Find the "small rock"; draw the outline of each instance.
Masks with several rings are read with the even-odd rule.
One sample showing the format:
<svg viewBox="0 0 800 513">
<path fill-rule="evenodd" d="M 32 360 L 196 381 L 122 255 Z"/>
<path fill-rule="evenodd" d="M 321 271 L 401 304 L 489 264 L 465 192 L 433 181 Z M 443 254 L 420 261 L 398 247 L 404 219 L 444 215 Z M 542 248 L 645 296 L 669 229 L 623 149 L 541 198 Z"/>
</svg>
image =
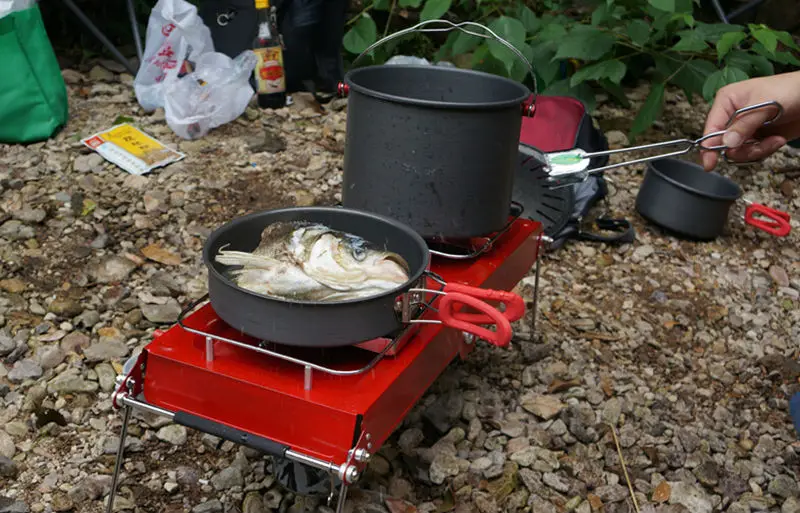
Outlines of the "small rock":
<svg viewBox="0 0 800 513">
<path fill-rule="evenodd" d="M 570 485 L 559 476 L 551 472 L 545 472 L 542 477 L 543 482 L 550 487 L 560 492 L 565 493 L 569 491 Z"/>
<path fill-rule="evenodd" d="M 259 492 L 249 492 L 245 497 L 242 507 L 242 513 L 268 513 L 268 510 L 265 508 L 263 500 Z"/>
<path fill-rule="evenodd" d="M 62 350 L 66 353 L 74 352 L 77 353 L 82 353 L 84 348 L 89 347 L 91 343 L 91 339 L 82 332 L 75 331 L 66 335 L 60 342 Z"/>
<path fill-rule="evenodd" d="M 712 461 L 707 461 L 695 468 L 694 473 L 700 483 L 705 486 L 713 488 L 715 486 L 719 483 L 719 468 L 717 464 Z"/>
<path fill-rule="evenodd" d="M 227 490 L 234 487 L 240 487 L 244 485 L 244 480 L 240 469 L 236 466 L 232 466 L 224 469 L 212 477 L 210 482 L 216 491 Z"/>
<path fill-rule="evenodd" d="M 110 82 L 115 80 L 115 74 L 110 71 L 104 67 L 99 65 L 95 65 L 89 72 L 89 78 L 91 82 L 99 81 L 102 82 Z"/>
<path fill-rule="evenodd" d="M 104 161 L 103 157 L 96 153 L 78 156 L 73 163 L 73 170 L 80 173 L 87 173 L 92 172 L 102 165 Z"/>
<path fill-rule="evenodd" d="M 18 472 L 18 468 L 15 462 L 9 458 L 3 455 L 0 455 L 0 477 L 15 478 Z"/>
<path fill-rule="evenodd" d="M 51 369 L 56 367 L 64 361 L 65 354 L 58 345 L 53 345 L 44 347 L 39 351 L 37 352 L 37 356 L 39 363 L 43 369 Z"/>
<path fill-rule="evenodd" d="M 773 479 L 769 484 L 768 488 L 768 492 L 773 495 L 776 495 L 783 498 L 796 497 L 798 496 L 798 483 L 790 477 L 784 474 L 780 474 Z"/>
<path fill-rule="evenodd" d="M 34 224 L 40 224 L 46 217 L 46 211 L 40 208 L 35 208 L 25 207 L 12 213 L 14 218 L 19 220 L 25 223 Z"/>
<path fill-rule="evenodd" d="M 48 306 L 48 310 L 53 313 L 60 316 L 70 318 L 77 316 L 84 310 L 80 303 L 72 299 L 63 297 L 56 297 Z"/>
<path fill-rule="evenodd" d="M 50 393 L 62 394 L 79 393 L 90 393 L 95 392 L 98 388 L 98 383 L 86 380 L 78 374 L 76 369 L 68 369 L 57 376 L 47 384 L 47 391 Z"/>
<path fill-rule="evenodd" d="M 79 72 L 74 70 L 68 69 L 63 69 L 61 72 L 63 78 L 66 84 L 71 85 L 75 85 L 79 84 L 84 81 L 84 76 Z"/>
<path fill-rule="evenodd" d="M 671 492 L 669 502 L 671 504 L 678 504 L 684 506 L 692 513 L 711 513 L 713 508 L 709 499 L 703 490 L 691 484 L 678 481 L 679 482 L 670 482 Z"/>
<path fill-rule="evenodd" d="M 622 410 L 622 406 L 621 401 L 615 397 L 608 400 L 604 406 L 601 415 L 603 420 L 613 426 L 617 426 Z"/>
<path fill-rule="evenodd" d="M 632 260 L 635 262 L 639 262 L 645 259 L 654 253 L 655 250 L 653 246 L 649 245 L 643 245 L 636 248 L 632 256 Z"/>
<path fill-rule="evenodd" d="M 617 130 L 611 130 L 606 133 L 606 137 L 609 147 L 613 149 L 626 147 L 630 144 L 627 136 L 624 132 Z"/>
<path fill-rule="evenodd" d="M 265 131 L 264 135 L 259 135 L 249 138 L 247 142 L 248 150 L 254 153 L 267 152 L 274 153 L 283 152 L 286 148 L 286 143 L 283 138 L 269 131 Z"/>
<path fill-rule="evenodd" d="M 177 318 L 182 310 L 179 303 L 171 297 L 166 303 L 161 305 L 157 304 L 142 304 L 141 309 L 143 316 L 149 321 L 158 324 L 170 324 L 176 322 Z"/>
<path fill-rule="evenodd" d="M 10 435 L 3 431 L 0 431 L 0 455 L 4 456 L 9 459 L 14 457 L 16 450 L 15 444 L 13 440 Z"/>
<path fill-rule="evenodd" d="M 28 379 L 35 379 L 41 377 L 43 372 L 42 367 L 36 362 L 30 359 L 24 359 L 16 362 L 11 370 L 8 374 L 8 379 L 13 382 L 22 382 Z"/>
<path fill-rule="evenodd" d="M 432 482 L 436 484 L 442 484 L 449 477 L 457 476 L 460 472 L 460 459 L 453 454 L 447 451 L 440 451 L 434 458 L 429 470 L 429 475 Z"/>
<path fill-rule="evenodd" d="M 219 499 L 213 499 L 208 501 L 201 503 L 192 508 L 192 513 L 223 513 L 223 506 Z"/>
<path fill-rule="evenodd" d="M 129 349 L 125 343 L 119 340 L 109 339 L 91 345 L 83 350 L 87 362 L 96 362 L 118 360 L 127 356 Z"/>
<path fill-rule="evenodd" d="M 164 489 L 167 493 L 171 494 L 175 492 L 179 489 L 179 487 L 178 483 L 171 481 L 167 481 L 164 485 Z"/>
<path fill-rule="evenodd" d="M 791 283 L 787 272 L 782 268 L 774 265 L 769 268 L 769 273 L 770 275 L 778 286 L 786 288 L 790 287 Z"/>
<path fill-rule="evenodd" d="M 99 264 L 95 267 L 92 274 L 98 283 L 114 283 L 123 281 L 136 267 L 136 264 L 129 259 L 117 256 L 112 256 Z"/>
<path fill-rule="evenodd" d="M 30 511 L 29 508 L 25 502 L 9 498 L 8 497 L 0 496 L 0 513 L 27 513 Z"/>
<path fill-rule="evenodd" d="M 94 369 L 98 377 L 98 382 L 102 391 L 111 392 L 114 388 L 117 374 L 111 365 L 107 363 L 99 363 Z"/>
<path fill-rule="evenodd" d="M 16 348 L 16 343 L 12 337 L 4 330 L 0 330 L 0 357 L 4 357 L 13 352 Z"/>
<path fill-rule="evenodd" d="M 98 475 L 96 474 L 80 480 L 77 485 L 68 491 L 69 496 L 75 503 L 85 503 L 96 499 L 110 492 L 111 484 L 111 476 L 105 475 Z"/>
<path fill-rule="evenodd" d="M 52 505 L 53 511 L 58 512 L 64 512 L 72 510 L 74 508 L 74 504 L 71 498 L 67 495 L 63 493 L 57 493 L 53 495 Z"/>
<path fill-rule="evenodd" d="M 35 232 L 33 228 L 24 224 L 17 220 L 10 220 L 0 225 L 0 238 L 4 238 L 12 241 L 30 239 L 35 238 Z"/>
<path fill-rule="evenodd" d="M 785 500 L 782 506 L 781 513 L 800 513 L 800 501 L 795 497 L 790 497 Z"/>
<path fill-rule="evenodd" d="M 7 279 L 0 280 L 0 290 L 13 294 L 17 294 L 23 292 L 26 287 L 25 283 L 21 280 L 17 278 L 11 278 Z"/>
<path fill-rule="evenodd" d="M 567 406 L 556 397 L 551 395 L 531 395 L 529 394 L 522 397 L 520 401 L 523 408 L 544 420 L 549 420 L 558 414 Z"/>
<path fill-rule="evenodd" d="M 181 425 L 175 424 L 171 424 L 161 428 L 157 433 L 157 438 L 161 440 L 177 446 L 182 445 L 187 441 L 187 429 Z"/>
</svg>

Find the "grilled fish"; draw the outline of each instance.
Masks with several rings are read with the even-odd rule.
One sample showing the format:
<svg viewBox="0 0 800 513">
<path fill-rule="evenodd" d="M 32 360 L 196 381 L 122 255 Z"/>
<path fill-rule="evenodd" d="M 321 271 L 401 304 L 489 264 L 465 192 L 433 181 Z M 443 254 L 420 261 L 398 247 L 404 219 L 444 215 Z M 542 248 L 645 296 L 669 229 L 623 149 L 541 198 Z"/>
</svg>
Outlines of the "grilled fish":
<svg viewBox="0 0 800 513">
<path fill-rule="evenodd" d="M 215 259 L 218 263 L 228 266 L 240 266 L 227 274 L 239 287 L 264 295 L 287 299 L 327 302 L 371 297 L 395 289 L 409 280 L 409 265 L 399 254 L 372 248 L 363 238 L 331 229 L 321 224 L 306 224 L 278 222 L 267 227 L 262 233 L 260 244 L 253 252 L 232 251 L 221 247 Z"/>
</svg>

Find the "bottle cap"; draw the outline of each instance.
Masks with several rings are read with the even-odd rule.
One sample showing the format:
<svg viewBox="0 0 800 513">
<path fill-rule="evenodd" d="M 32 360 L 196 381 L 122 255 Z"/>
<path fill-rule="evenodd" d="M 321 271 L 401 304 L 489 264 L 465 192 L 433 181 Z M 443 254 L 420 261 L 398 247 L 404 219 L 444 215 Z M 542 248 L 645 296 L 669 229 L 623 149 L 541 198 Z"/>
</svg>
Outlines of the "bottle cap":
<svg viewBox="0 0 800 513">
<path fill-rule="evenodd" d="M 265 9 L 269 7 L 269 0 L 255 0 L 255 5 L 256 9 Z"/>
</svg>

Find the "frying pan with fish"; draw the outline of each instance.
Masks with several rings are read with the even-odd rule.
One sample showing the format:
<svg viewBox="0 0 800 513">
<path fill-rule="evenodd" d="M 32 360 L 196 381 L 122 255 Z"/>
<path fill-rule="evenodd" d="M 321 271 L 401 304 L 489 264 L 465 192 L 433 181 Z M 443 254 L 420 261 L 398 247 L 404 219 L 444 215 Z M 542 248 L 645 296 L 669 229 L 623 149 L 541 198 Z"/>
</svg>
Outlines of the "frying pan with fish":
<svg viewBox="0 0 800 513">
<path fill-rule="evenodd" d="M 430 254 L 427 244 L 418 233 L 402 223 L 375 214 L 339 207 L 293 207 L 255 213 L 235 219 L 214 231 L 204 244 L 203 259 L 208 271 L 209 298 L 213 309 L 222 320 L 243 333 L 263 340 L 286 345 L 312 347 L 332 347 L 352 345 L 391 334 L 416 321 L 423 301 L 434 300 L 437 311 L 425 312 L 425 319 L 472 334 L 502 348 L 509 343 L 512 331 L 510 323 L 520 319 L 524 313 L 524 302 L 520 296 L 509 292 L 444 283 L 430 271 Z M 322 223 L 329 228 L 361 237 L 377 247 L 399 254 L 409 265 L 409 280 L 395 289 L 372 297 L 329 302 L 284 299 L 259 294 L 240 287 L 227 277 L 228 267 L 215 261 L 219 248 L 251 252 L 259 245 L 264 228 L 276 222 L 298 222 Z M 497 301 L 505 304 L 505 311 L 501 312 L 485 300 Z M 463 304 L 478 312 L 470 313 L 457 311 Z M 496 325 L 495 332 L 481 325 Z"/>
</svg>

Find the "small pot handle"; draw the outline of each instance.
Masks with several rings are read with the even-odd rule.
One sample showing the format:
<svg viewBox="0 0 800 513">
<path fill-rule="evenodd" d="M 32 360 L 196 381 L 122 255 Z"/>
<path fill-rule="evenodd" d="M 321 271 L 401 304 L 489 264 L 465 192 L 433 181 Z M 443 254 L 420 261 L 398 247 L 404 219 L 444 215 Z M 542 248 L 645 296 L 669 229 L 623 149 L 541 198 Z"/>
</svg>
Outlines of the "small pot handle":
<svg viewBox="0 0 800 513">
<path fill-rule="evenodd" d="M 750 225 L 765 232 L 778 237 L 785 237 L 791 232 L 790 218 L 789 214 L 757 203 L 750 203 L 746 206 L 745 217 L 745 222 Z M 760 215 L 768 219 L 763 219 L 757 218 L 756 215 Z"/>
<path fill-rule="evenodd" d="M 521 319 L 524 314 L 524 300 L 518 295 L 510 292 L 485 289 L 454 283 L 445 285 L 443 292 L 446 294 L 441 299 L 438 307 L 441 321 L 447 326 L 471 333 L 499 347 L 506 347 L 511 339 L 512 331 L 510 323 Z M 477 310 L 482 313 L 468 313 L 453 310 L 457 304 L 463 304 Z M 505 311 L 501 312 L 491 305 L 487 304 L 485 300 L 499 301 L 505 305 Z M 493 324 L 497 326 L 496 332 L 477 326 L 481 324 Z"/>
<path fill-rule="evenodd" d="M 511 340 L 512 330 L 509 320 L 499 311 L 490 305 L 472 296 L 455 292 L 451 292 L 441 298 L 438 306 L 440 320 L 444 325 L 461 331 L 470 333 L 498 347 L 506 347 Z M 469 306 L 485 313 L 483 314 L 471 314 L 479 316 L 484 320 L 491 319 L 487 324 L 495 324 L 498 330 L 494 331 L 481 327 L 476 324 L 462 320 L 463 314 L 453 311 L 454 307 L 459 303 Z"/>
</svg>

